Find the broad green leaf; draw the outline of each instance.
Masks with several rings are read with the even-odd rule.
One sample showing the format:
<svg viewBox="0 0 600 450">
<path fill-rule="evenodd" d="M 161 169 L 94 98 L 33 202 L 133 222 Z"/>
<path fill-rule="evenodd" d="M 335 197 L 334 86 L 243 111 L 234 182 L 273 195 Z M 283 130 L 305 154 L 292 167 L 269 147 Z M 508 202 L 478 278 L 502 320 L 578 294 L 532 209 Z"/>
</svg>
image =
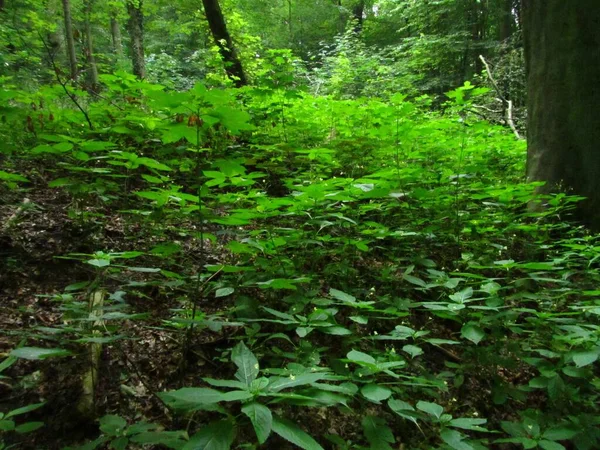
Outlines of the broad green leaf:
<svg viewBox="0 0 600 450">
<path fill-rule="evenodd" d="M 27 422 L 22 424 L 15 427 L 15 431 L 20 434 L 23 434 L 35 431 L 43 427 L 45 423 L 41 422 Z"/>
<path fill-rule="evenodd" d="M 372 365 L 376 365 L 376 361 L 374 358 L 367 354 L 359 351 L 353 350 L 346 355 L 346 356 L 348 360 L 355 362 L 368 364 Z"/>
<path fill-rule="evenodd" d="M 598 351 L 593 351 L 589 352 L 582 352 L 574 354 L 573 359 L 574 362 L 578 368 L 586 366 L 591 364 L 598 360 L 599 355 L 600 356 Z"/>
<path fill-rule="evenodd" d="M 241 409 L 243 413 L 250 418 L 260 444 L 263 444 L 268 438 L 272 428 L 273 418 L 270 409 L 259 403 L 253 402 L 246 405 Z"/>
<path fill-rule="evenodd" d="M 478 344 L 486 335 L 483 329 L 479 326 L 473 322 L 469 322 L 462 327 L 461 331 L 461 335 L 475 344 Z"/>
<path fill-rule="evenodd" d="M 392 392 L 389 388 L 375 384 L 371 383 L 366 385 L 361 388 L 361 394 L 366 398 L 376 403 L 386 400 L 391 396 Z"/>
<path fill-rule="evenodd" d="M 538 446 L 544 450 L 566 450 L 566 448 L 561 444 L 560 443 L 548 440 L 541 440 L 538 442 Z"/>
<path fill-rule="evenodd" d="M 331 288 L 329 292 L 330 295 L 336 299 L 341 301 L 345 303 L 356 303 L 356 298 L 353 296 L 344 292 Z"/>
<path fill-rule="evenodd" d="M 183 450 L 228 450 L 230 449 L 235 437 L 235 428 L 232 422 L 227 420 L 214 422 L 205 427 L 199 432 L 192 436 L 188 442 L 183 448 Z"/>
<path fill-rule="evenodd" d="M 67 350 L 59 348 L 49 348 L 27 347 L 21 347 L 11 351 L 10 355 L 18 358 L 32 360 L 42 360 L 48 358 L 69 356 L 73 353 Z"/>
<path fill-rule="evenodd" d="M 402 350 L 409 354 L 412 358 L 414 358 L 424 353 L 422 349 L 419 347 L 412 345 L 406 345 L 402 347 Z"/>
<path fill-rule="evenodd" d="M 30 181 L 26 178 L 18 174 L 9 173 L 4 171 L 0 170 L 0 180 L 2 180 L 14 182 L 28 182 Z"/>
<path fill-rule="evenodd" d="M 259 371 L 259 365 L 258 361 L 254 355 L 246 346 L 243 342 L 239 342 L 234 348 L 232 352 L 232 362 L 239 368 L 235 375 L 236 378 L 248 386 L 257 378 Z"/>
<path fill-rule="evenodd" d="M 170 407 L 175 409 L 190 410 L 197 410 L 224 401 L 228 402 L 233 401 L 239 401 L 252 398 L 252 394 L 246 391 L 232 391 L 224 393 L 208 388 L 196 388 L 191 387 L 184 388 L 174 391 L 163 392 L 158 394 L 163 401 Z"/>
<path fill-rule="evenodd" d="M 287 420 L 276 417 L 273 417 L 272 426 L 272 431 L 288 441 L 305 450 L 324 450 L 322 446 L 317 442 L 311 436 L 301 429 L 295 424 Z"/>
<path fill-rule="evenodd" d="M 439 419 L 443 412 L 443 407 L 435 403 L 423 401 L 419 401 L 416 406 L 416 408 L 426 413 Z"/>
<path fill-rule="evenodd" d="M 216 298 L 224 297 L 229 295 L 236 291 L 234 290 L 236 289 L 229 287 L 225 287 L 227 288 L 221 288 L 216 290 L 215 295 Z"/>
<path fill-rule="evenodd" d="M 487 419 L 475 418 L 458 418 L 450 421 L 449 425 L 453 427 L 469 430 L 480 431 L 487 431 L 486 429 L 479 426 L 480 425 L 487 423 Z"/>
<path fill-rule="evenodd" d="M 104 415 L 100 420 L 100 429 L 103 433 L 114 436 L 120 434 L 127 426 L 127 421 L 123 418 L 119 416 L 115 415 Z"/>
<path fill-rule="evenodd" d="M 303 385 L 311 384 L 322 379 L 326 377 L 327 375 L 323 373 L 302 373 L 304 374 L 292 375 L 285 377 L 274 377 L 270 378 L 270 382 L 268 388 L 269 392 L 279 392 L 285 389 L 292 387 Z"/>
<path fill-rule="evenodd" d="M 391 444 L 395 443 L 395 438 L 392 431 L 383 419 L 375 416 L 367 415 L 369 416 L 364 417 L 361 423 L 363 428 L 364 433 L 371 446 L 371 450 L 392 450 Z"/>
<path fill-rule="evenodd" d="M 440 435 L 443 441 L 450 446 L 453 450 L 474 450 L 474 447 L 463 441 L 467 437 L 457 431 L 453 430 L 446 429 L 441 431 Z"/>
<path fill-rule="evenodd" d="M 571 428 L 565 427 L 560 427 L 560 426 L 545 430 L 542 436 L 545 439 L 553 441 L 568 440 L 575 436 L 579 432 L 576 430 Z"/>
</svg>

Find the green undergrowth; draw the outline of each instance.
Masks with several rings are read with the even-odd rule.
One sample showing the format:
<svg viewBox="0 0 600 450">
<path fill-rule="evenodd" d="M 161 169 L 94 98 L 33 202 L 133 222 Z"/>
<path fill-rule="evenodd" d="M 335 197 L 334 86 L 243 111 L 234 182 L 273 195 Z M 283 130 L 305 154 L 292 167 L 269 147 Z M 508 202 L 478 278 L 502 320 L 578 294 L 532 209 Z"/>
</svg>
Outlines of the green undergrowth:
<svg viewBox="0 0 600 450">
<path fill-rule="evenodd" d="M 93 248 L 93 241 L 44 263 L 74 268 L 62 292 L 37 292 L 60 318 L 51 324 L 6 330 L 15 346 L 1 367 L 6 383 L 23 386 L 11 371 L 21 364 L 32 370 L 47 367 L 87 370 L 90 346 L 103 349 L 96 377 L 125 388 L 113 360 L 129 361 L 120 370 L 145 382 L 147 401 L 162 402 L 161 415 L 131 414 L 125 395 L 116 403 L 95 398 L 98 427 L 88 443 L 70 442 L 71 448 L 124 448 L 223 449 L 233 448 L 374 449 L 478 449 L 491 448 L 592 449 L 600 447 L 598 395 L 599 317 L 598 264 L 600 245 L 595 237 L 565 221 L 577 198 L 560 195 L 538 197 L 523 178 L 526 146 L 504 129 L 477 120 L 469 114 L 471 100 L 484 92 L 468 84 L 449 94 L 444 114 L 428 112 L 426 97 L 410 102 L 398 93 L 387 102 L 371 99 L 339 100 L 308 95 L 273 82 L 240 90 L 209 90 L 200 84 L 187 92 L 172 92 L 121 73 L 101 77 L 106 87 L 100 99 L 70 89 L 78 104 L 75 108 L 60 87 L 45 87 L 33 95 L 5 85 L 0 92 L 3 144 L 0 188 L 16 211 L 20 200 L 41 191 L 68 196 L 68 219 L 91 235 L 120 222 L 126 232 L 110 246 Z M 141 329 L 175 341 L 177 372 L 170 380 L 155 380 L 136 365 L 127 345 L 141 338 Z M 44 443 L 52 433 L 46 397 L 0 416 L 6 448 L 40 436 Z M 17 239 L 20 220 L 18 213 L 3 231 L 6 240 Z M 102 305 L 89 301 L 98 292 L 106 293 Z M 203 352 L 211 363 L 197 366 L 198 352 Z M 214 336 L 217 342 L 203 349 L 205 336 Z M 542 212 L 530 213 L 535 202 L 543 204 Z"/>
</svg>

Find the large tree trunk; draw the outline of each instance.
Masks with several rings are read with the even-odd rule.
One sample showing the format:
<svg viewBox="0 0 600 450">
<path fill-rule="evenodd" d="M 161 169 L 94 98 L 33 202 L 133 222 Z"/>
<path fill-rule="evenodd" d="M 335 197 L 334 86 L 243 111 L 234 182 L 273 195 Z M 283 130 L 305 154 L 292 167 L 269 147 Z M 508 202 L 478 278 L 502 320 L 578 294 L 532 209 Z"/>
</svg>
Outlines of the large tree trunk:
<svg viewBox="0 0 600 450">
<path fill-rule="evenodd" d="M 237 88 L 247 84 L 247 80 L 240 60 L 237 55 L 230 35 L 227 29 L 224 17 L 221 10 L 218 0 L 203 0 L 203 4 L 208 24 L 214 39 L 215 43 L 218 47 L 225 64 L 225 69 L 228 76 L 234 83 Z"/>
<path fill-rule="evenodd" d="M 78 73 L 76 53 L 74 40 L 72 23 L 71 12 L 70 0 L 62 0 L 64 19 L 66 42 L 67 55 L 70 67 L 70 78 L 74 80 L 77 78 Z"/>
<path fill-rule="evenodd" d="M 113 51 L 117 57 L 122 57 L 123 55 L 122 39 L 121 35 L 120 26 L 115 12 L 111 12 L 110 25 L 111 35 L 112 39 Z"/>
<path fill-rule="evenodd" d="M 600 101 L 600 3 L 596 0 L 522 0 L 522 12 L 528 92 L 528 146 L 527 175 L 530 180 L 547 182 L 541 192 L 562 190 L 587 197 L 578 207 L 578 218 L 596 230 L 600 230 L 600 117 L 597 112 Z"/>
<path fill-rule="evenodd" d="M 93 5 L 93 0 L 85 0 L 85 23 L 86 45 L 86 49 L 85 49 L 87 61 L 88 74 L 87 78 L 88 86 L 91 91 L 97 91 L 99 84 L 98 71 L 93 48 L 93 38 L 91 26 L 91 13 Z"/>
<path fill-rule="evenodd" d="M 127 0 L 127 8 L 129 16 L 128 26 L 130 37 L 130 47 L 133 70 L 134 75 L 141 79 L 145 78 L 145 71 L 144 48 L 143 13 L 142 9 L 143 5 L 143 0 Z"/>
</svg>

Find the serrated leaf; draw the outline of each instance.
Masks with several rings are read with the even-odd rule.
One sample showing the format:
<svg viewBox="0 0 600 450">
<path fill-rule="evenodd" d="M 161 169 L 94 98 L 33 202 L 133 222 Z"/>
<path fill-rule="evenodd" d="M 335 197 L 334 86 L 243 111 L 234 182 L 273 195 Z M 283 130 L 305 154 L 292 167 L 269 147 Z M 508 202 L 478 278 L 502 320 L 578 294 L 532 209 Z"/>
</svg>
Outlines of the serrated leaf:
<svg viewBox="0 0 600 450">
<path fill-rule="evenodd" d="M 284 419 L 283 419 L 274 416 L 272 424 L 272 430 L 281 437 L 305 450 L 324 450 L 322 446 L 312 437 L 293 423 Z"/>
<path fill-rule="evenodd" d="M 183 448 L 183 450 L 229 450 L 235 437 L 235 429 L 233 423 L 227 420 L 214 422 L 205 427 L 199 432 L 192 436 L 188 442 Z"/>
<path fill-rule="evenodd" d="M 273 418 L 270 409 L 259 403 L 253 402 L 242 407 L 242 412 L 249 417 L 257 436 L 259 443 L 262 444 L 268 439 L 272 428 Z"/>
<path fill-rule="evenodd" d="M 243 342 L 241 342 L 235 346 L 232 352 L 232 362 L 239 368 L 235 375 L 237 379 L 246 384 L 246 386 L 250 386 L 253 380 L 257 378 L 259 371 L 259 364 L 257 359 L 253 353 L 249 350 Z"/>
</svg>

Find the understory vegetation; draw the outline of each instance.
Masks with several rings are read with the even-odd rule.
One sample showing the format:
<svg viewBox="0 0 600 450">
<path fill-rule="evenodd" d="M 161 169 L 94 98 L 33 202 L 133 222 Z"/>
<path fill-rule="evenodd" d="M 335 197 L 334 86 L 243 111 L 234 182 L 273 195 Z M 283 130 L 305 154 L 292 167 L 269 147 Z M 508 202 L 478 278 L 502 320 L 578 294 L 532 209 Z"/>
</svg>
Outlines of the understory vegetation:
<svg viewBox="0 0 600 450">
<path fill-rule="evenodd" d="M 446 95 L 442 108 L 431 110 L 429 97 L 342 98 L 307 92 L 289 82 L 294 67 L 280 55 L 255 85 L 236 89 L 208 89 L 203 83 L 181 93 L 123 72 L 99 75 L 105 90 L 97 98 L 66 84 L 44 85 L 36 92 L 22 90 L 7 78 L 0 89 L 2 150 L 0 154 L 2 329 L 0 448 L 116 448 L 227 449 L 231 448 L 376 449 L 595 449 L 600 447 L 598 392 L 600 241 L 568 219 L 579 198 L 561 194 L 541 196 L 523 179 L 526 147 L 508 128 L 488 123 L 473 113 L 473 102 L 489 93 L 468 83 Z"/>
</svg>

